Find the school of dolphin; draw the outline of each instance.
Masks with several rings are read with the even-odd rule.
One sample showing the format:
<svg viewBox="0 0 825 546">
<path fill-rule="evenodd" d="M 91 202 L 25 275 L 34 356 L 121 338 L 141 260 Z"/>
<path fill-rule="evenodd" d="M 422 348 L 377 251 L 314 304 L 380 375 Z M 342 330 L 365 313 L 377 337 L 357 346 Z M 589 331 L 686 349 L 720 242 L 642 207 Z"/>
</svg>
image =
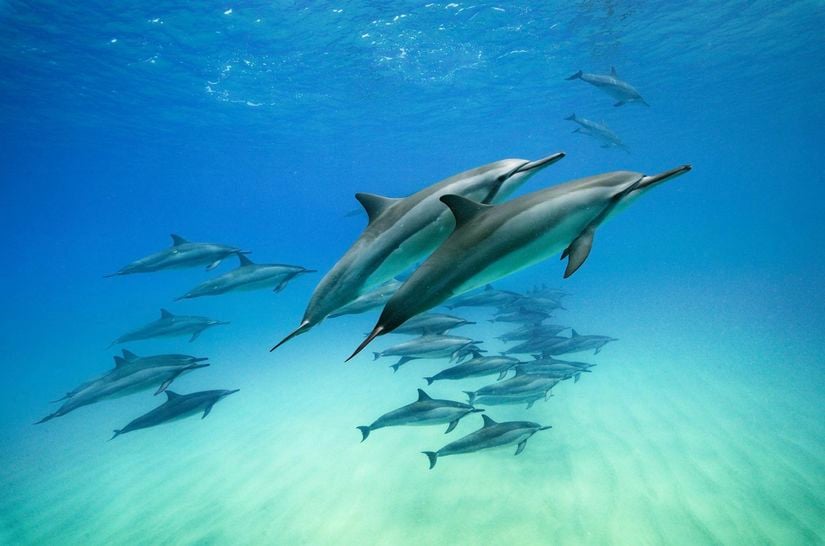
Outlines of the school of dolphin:
<svg viewBox="0 0 825 546">
<path fill-rule="evenodd" d="M 465 416 L 486 411 L 475 406 L 525 404 L 528 409 L 538 400 L 546 400 L 556 384 L 591 372 L 594 364 L 556 359 L 560 356 L 590 350 L 596 353 L 614 338 L 579 334 L 573 329 L 568 337 L 558 335 L 569 327 L 547 323 L 562 306 L 563 291 L 539 287 L 524 294 L 492 288 L 491 283 L 560 252 L 567 261 L 564 278 L 576 272 L 589 257 L 597 228 L 647 191 L 692 169 L 686 164 L 652 175 L 627 171 L 603 173 L 552 186 L 508 200 L 528 179 L 562 159 L 565 153 L 555 153 L 538 160 L 505 159 L 456 174 L 404 198 L 389 198 L 367 193 L 355 194 L 369 218 L 365 230 L 315 287 L 297 328 L 269 350 L 273 350 L 329 318 L 381 309 L 377 323 L 347 360 L 352 359 L 376 338 L 391 333 L 417 336 L 374 353 L 374 358 L 398 358 L 391 367 L 394 371 L 418 359 L 449 359 L 454 365 L 424 379 L 428 383 L 497 375 L 494 383 L 466 393 L 467 403 L 435 399 L 419 388 L 416 401 L 378 417 L 371 425 L 359 426 L 363 441 L 376 429 L 394 426 L 447 424 L 450 433 Z M 166 394 L 166 402 L 115 431 L 113 437 L 198 414 L 205 418 L 217 402 L 239 390 L 227 389 L 178 394 L 168 389 L 180 375 L 208 367 L 208 358 L 182 354 L 138 355 L 124 348 L 111 370 L 66 392 L 59 409 L 37 422 L 42 423 L 97 402 L 143 391 Z M 294 265 L 253 263 L 241 247 L 193 242 L 172 234 L 172 246 L 135 261 L 105 277 L 205 266 L 209 272 L 227 258 L 238 259 L 238 267 L 191 289 L 177 300 L 225 294 L 231 291 L 269 289 L 279 293 L 295 278 L 315 271 Z M 528 421 L 497 422 L 485 412 L 481 428 L 434 451 L 424 451 L 432 469 L 439 457 L 516 444 L 517 456 L 535 432 L 552 428 Z M 207 317 L 178 315 L 162 308 L 157 319 L 117 337 L 110 346 L 160 337 L 188 337 L 192 343 L 208 328 L 229 323 Z M 441 305 L 451 309 L 463 307 L 492 307 L 497 310 L 490 322 L 516 325 L 497 339 L 512 345 L 500 355 L 485 355 L 479 340 L 451 333 L 475 322 L 434 310 Z M 609 76 L 578 72 L 568 79 L 588 82 L 616 99 L 616 106 L 646 102 L 632 86 L 618 79 L 614 68 Z M 580 131 L 603 141 L 607 146 L 627 149 L 607 127 L 573 115 Z"/>
</svg>

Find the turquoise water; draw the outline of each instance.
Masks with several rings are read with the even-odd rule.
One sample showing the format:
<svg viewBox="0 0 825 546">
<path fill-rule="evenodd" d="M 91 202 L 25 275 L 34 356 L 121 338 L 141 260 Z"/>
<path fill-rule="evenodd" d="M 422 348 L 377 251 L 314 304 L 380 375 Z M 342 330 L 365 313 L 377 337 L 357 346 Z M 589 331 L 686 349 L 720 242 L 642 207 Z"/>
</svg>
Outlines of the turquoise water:
<svg viewBox="0 0 825 546">
<path fill-rule="evenodd" d="M 822 366 L 824 252 L 822 152 L 825 8 L 818 2 L 695 3 L 684 7 L 617 2 L 536 5 L 387 2 L 379 6 L 300 2 L 190 5 L 174 2 L 134 5 L 5 2 L 0 7 L 0 191 L 5 311 L 0 317 L 5 392 L 0 404 L 0 544 L 822 544 L 825 540 L 825 376 Z M 463 170 L 504 158 L 538 159 L 558 150 L 568 157 L 529 179 L 519 195 L 583 176 L 621 169 L 655 173 L 689 162 L 694 171 L 650 193 L 598 230 L 589 259 L 569 280 L 555 257 L 495 283 L 496 288 L 525 292 L 542 283 L 571 293 L 551 321 L 619 339 L 599 352 L 568 355 L 598 365 L 577 383 L 565 381 L 534 407 L 496 406 L 485 411 L 498 421 L 531 420 L 554 428 L 535 434 L 516 458 L 515 446 L 444 458 L 430 472 L 424 454 L 481 427 L 481 417 L 469 415 L 447 436 L 443 426 L 376 429 L 363 444 L 355 427 L 416 399 L 416 389 L 457 401 L 496 377 L 427 384 L 423 379 L 448 366 L 446 360 L 418 360 L 393 371 L 367 353 L 343 362 L 377 321 L 379 311 L 329 320 L 271 353 L 267 350 L 297 325 L 314 287 L 363 230 L 355 191 L 402 197 Z M 202 420 L 196 416 L 108 440 L 112 432 L 163 402 L 152 390 L 88 406 L 34 427 L 64 392 L 109 369 L 121 346 L 142 355 L 176 352 L 209 357 L 211 366 L 175 380 L 172 391 L 239 389 Z M 103 279 L 125 263 L 168 246 L 168 234 L 240 246 L 257 262 L 294 264 L 320 271 L 294 279 L 280 294 L 266 289 L 175 302 L 187 289 L 236 267 L 231 257 L 212 272 L 194 268 Z M 186 337 L 140 341 L 108 348 L 110 340 L 157 317 L 161 309 L 229 321 L 188 343 Z M 613 107 L 614 100 L 584 82 L 564 80 L 578 70 L 607 74 L 612 66 L 651 104 Z M 478 323 L 453 332 L 479 339 L 493 355 L 510 346 L 495 339 L 509 327 L 488 322 L 494 308 L 461 308 L 453 312 Z M 604 149 L 564 119 L 574 113 L 610 126 L 630 150 Z M 369 346 L 377 352 L 405 338 L 388 334 Z"/>
</svg>

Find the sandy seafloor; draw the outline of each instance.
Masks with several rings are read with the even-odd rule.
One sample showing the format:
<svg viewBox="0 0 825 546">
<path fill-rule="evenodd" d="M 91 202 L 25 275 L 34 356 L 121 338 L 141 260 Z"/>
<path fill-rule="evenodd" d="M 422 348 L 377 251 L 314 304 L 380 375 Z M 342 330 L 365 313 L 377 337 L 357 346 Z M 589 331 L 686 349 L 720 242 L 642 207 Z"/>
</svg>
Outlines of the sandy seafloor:
<svg viewBox="0 0 825 546">
<path fill-rule="evenodd" d="M 436 449 L 480 426 L 481 418 L 470 415 L 448 436 L 442 426 L 378 429 L 361 445 L 356 425 L 367 424 L 384 412 L 412 401 L 423 377 L 444 367 L 441 361 L 412 362 L 393 375 L 389 359 L 373 362 L 367 354 L 345 366 L 341 361 L 374 318 L 365 315 L 328 322 L 273 356 L 265 351 L 277 335 L 252 318 L 234 330 L 207 332 L 195 353 L 208 352 L 214 364 L 207 374 L 186 376 L 173 389 L 240 387 L 241 392 L 219 403 L 205 421 L 194 418 L 108 440 L 109 432 L 156 404 L 149 393 L 82 409 L 37 428 L 24 423 L 6 430 L 1 452 L 0 543 L 7 544 L 750 544 L 821 544 L 825 539 L 825 409 L 822 403 L 823 375 L 813 305 L 803 294 L 772 290 L 781 279 L 743 280 L 725 288 L 710 278 L 640 286 L 580 288 L 558 317 L 585 332 L 603 332 L 621 339 L 596 355 L 571 355 L 600 364 L 577 384 L 561 383 L 550 400 L 526 412 L 521 406 L 490 408 L 487 413 L 499 420 L 526 418 L 555 427 L 531 438 L 523 454 L 513 458 L 514 447 L 440 459 L 432 472 L 420 451 Z M 483 378 L 469 382 L 438 382 L 426 390 L 435 397 L 458 397 L 461 390 L 488 382 Z M 506 327 L 481 323 L 462 332 L 489 339 Z M 486 309 L 462 313 L 483 320 Z"/>
</svg>

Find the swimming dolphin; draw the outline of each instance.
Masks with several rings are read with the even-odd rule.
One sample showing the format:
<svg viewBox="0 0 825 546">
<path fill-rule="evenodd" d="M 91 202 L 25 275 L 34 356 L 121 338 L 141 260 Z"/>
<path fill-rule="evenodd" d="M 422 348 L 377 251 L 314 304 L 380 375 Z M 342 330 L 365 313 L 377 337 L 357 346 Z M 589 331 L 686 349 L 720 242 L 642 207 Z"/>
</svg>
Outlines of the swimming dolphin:
<svg viewBox="0 0 825 546">
<path fill-rule="evenodd" d="M 207 271 L 214 269 L 227 257 L 233 255 L 240 255 L 247 252 L 237 248 L 219 244 L 190 242 L 178 235 L 172 234 L 172 246 L 168 248 L 145 257 L 126 265 L 116 272 L 105 276 L 108 277 L 138 273 L 144 273 L 176 268 L 186 268 L 207 265 Z"/>
<path fill-rule="evenodd" d="M 445 433 L 451 432 L 457 425 L 461 418 L 469 414 L 484 411 L 463 403 L 446 400 L 433 399 L 422 390 L 418 388 L 418 397 L 417 401 L 387 413 L 383 415 L 370 425 L 357 427 L 362 433 L 362 442 L 367 439 L 371 431 L 386 427 L 409 425 L 415 426 L 443 424 L 449 423 Z"/>
<path fill-rule="evenodd" d="M 609 148 L 613 147 L 621 149 L 629 154 L 629 150 L 616 133 L 604 124 L 593 121 L 586 118 L 577 117 L 575 113 L 564 119 L 573 121 L 581 126 L 572 131 L 575 133 L 580 133 L 591 137 L 602 143 L 601 148 Z"/>
<path fill-rule="evenodd" d="M 439 200 L 443 195 L 454 194 L 475 199 L 483 203 L 501 202 L 534 174 L 564 157 L 564 153 L 558 153 L 536 161 L 517 159 L 502 160 L 455 175 L 405 198 L 394 199 L 363 193 L 355 194 L 368 213 L 369 223 L 365 230 L 345 254 L 324 277 L 314 291 L 298 328 L 276 345 L 273 350 L 290 339 L 309 330 L 331 313 L 350 302 L 370 288 L 400 273 L 431 252 L 447 237 L 455 224 Z"/>
<path fill-rule="evenodd" d="M 637 90 L 629 84 L 619 79 L 615 67 L 611 67 L 611 73 L 608 75 L 602 75 L 587 73 L 583 73 L 580 69 L 577 73 L 565 79 L 570 80 L 580 79 L 595 86 L 618 101 L 613 105 L 617 107 L 630 102 L 637 102 L 649 106 L 641 96 Z"/>
<path fill-rule="evenodd" d="M 190 363 L 178 364 L 170 363 L 146 366 L 130 363 L 121 357 L 115 355 L 116 368 L 103 376 L 94 380 L 87 382 L 67 394 L 65 401 L 58 410 L 40 420 L 36 425 L 66 414 L 81 407 L 109 399 L 117 398 L 152 388 L 157 388 L 155 394 L 162 392 L 176 379 L 185 373 L 209 366 L 209 363 Z"/>
<path fill-rule="evenodd" d="M 470 360 L 444 370 L 432 376 L 424 378 L 429 385 L 438 380 L 455 380 L 473 377 L 479 377 L 488 375 L 499 374 L 499 380 L 503 379 L 509 370 L 520 363 L 519 359 L 503 356 L 484 356 L 477 352 L 476 355 Z"/>
<path fill-rule="evenodd" d="M 432 334 L 441 335 L 452 329 L 462 326 L 476 324 L 462 318 L 446 314 L 434 313 L 425 313 L 412 318 L 392 333 L 401 334 L 412 334 L 423 335 Z"/>
<path fill-rule="evenodd" d="M 202 283 L 177 299 L 178 300 L 223 294 L 231 291 L 248 290 L 254 290 L 273 287 L 274 292 L 279 292 L 285 288 L 287 283 L 299 275 L 316 272 L 299 266 L 276 264 L 256 264 L 243 254 L 238 254 L 239 267 L 220 276 Z"/>
<path fill-rule="evenodd" d="M 122 343 L 158 337 L 173 337 L 191 334 L 190 342 L 194 341 L 206 329 L 216 325 L 225 325 L 230 323 L 197 316 L 175 315 L 165 309 L 161 309 L 160 318 L 115 339 L 109 346 Z"/>
<path fill-rule="evenodd" d="M 376 337 L 392 331 L 413 316 L 437 306 L 451 297 L 484 285 L 545 259 L 563 249 L 562 258 L 569 258 L 564 277 L 569 277 L 582 265 L 589 254 L 596 229 L 607 219 L 626 207 L 641 195 L 662 182 L 688 172 L 692 167 L 685 165 L 656 175 L 648 176 L 640 173 L 620 171 L 579 179 L 525 195 L 500 205 L 492 206 L 479 203 L 457 196 L 443 196 L 442 201 L 449 206 L 456 218 L 456 228 L 452 235 L 425 261 L 388 301 L 375 327 L 350 358 L 359 352 Z"/>
<path fill-rule="evenodd" d="M 428 457 L 430 470 L 434 467 L 438 457 L 457 454 L 470 453 L 486 449 L 513 444 L 518 444 L 515 455 L 519 454 L 524 450 L 527 440 L 536 432 L 552 428 L 551 426 L 543 426 L 537 423 L 522 421 L 515 421 L 498 423 L 485 414 L 482 415 L 484 423 L 482 428 L 443 447 L 436 452 L 428 451 L 422 452 Z"/>
<path fill-rule="evenodd" d="M 472 347 L 474 351 L 479 351 L 475 344 L 483 342 L 460 336 L 434 335 L 426 335 L 394 345 L 380 352 L 374 352 L 374 361 L 381 357 L 396 356 L 401 357 L 399 361 L 391 366 L 394 372 L 401 366 L 414 359 L 461 358 L 463 349 Z"/>
<path fill-rule="evenodd" d="M 208 415 L 215 404 L 230 394 L 237 393 L 239 389 L 233 390 L 219 390 L 203 391 L 182 395 L 166 390 L 167 400 L 162 405 L 135 419 L 122 428 L 114 430 L 113 439 L 120 435 L 136 430 L 155 426 L 184 418 L 202 412 L 202 420 Z"/>
<path fill-rule="evenodd" d="M 523 371 L 517 369 L 516 375 L 512 378 L 485 386 L 475 391 L 464 391 L 468 396 L 469 404 L 474 404 L 475 399 L 480 396 L 490 395 L 497 396 L 509 396 L 520 395 L 528 393 L 541 392 L 546 393 L 550 390 L 559 382 L 558 378 L 551 377 L 535 374 L 528 374 Z"/>
<path fill-rule="evenodd" d="M 526 409 L 531 409 L 536 401 L 542 400 L 547 401 L 547 399 L 553 396 L 549 391 L 539 390 L 516 394 L 498 395 L 481 395 L 473 398 L 474 404 L 486 406 L 511 405 L 526 404 Z"/>
<path fill-rule="evenodd" d="M 505 333 L 495 338 L 506 342 L 517 341 L 524 341 L 536 338 L 549 337 L 554 336 L 569 327 L 553 324 L 526 324 L 514 330 Z"/>
<path fill-rule="evenodd" d="M 570 338 L 563 338 L 561 341 L 539 351 L 548 355 L 559 355 L 584 351 L 594 349 L 594 354 L 598 354 L 606 344 L 613 341 L 617 341 L 617 339 L 606 336 L 594 335 L 580 335 L 573 328 Z"/>
<path fill-rule="evenodd" d="M 569 338 L 554 335 L 552 336 L 539 336 L 531 338 L 505 350 L 502 354 L 528 354 L 541 353 L 550 350 L 559 344 L 567 342 Z"/>
<path fill-rule="evenodd" d="M 450 309 L 462 307 L 492 307 L 503 308 L 520 301 L 525 297 L 523 295 L 515 292 L 495 289 L 490 285 L 486 285 L 483 290 L 468 294 L 454 297 L 448 300 L 444 305 Z"/>
<path fill-rule="evenodd" d="M 538 326 L 546 319 L 550 318 L 551 314 L 544 311 L 536 311 L 524 308 L 523 308 L 516 311 L 498 314 L 494 316 L 494 318 L 488 321 L 492 323 L 513 323 L 528 324 Z"/>
<path fill-rule="evenodd" d="M 392 279 L 381 284 L 374 289 L 363 294 L 351 302 L 328 315 L 329 319 L 350 314 L 359 314 L 383 306 L 402 283 L 396 279 Z"/>
</svg>

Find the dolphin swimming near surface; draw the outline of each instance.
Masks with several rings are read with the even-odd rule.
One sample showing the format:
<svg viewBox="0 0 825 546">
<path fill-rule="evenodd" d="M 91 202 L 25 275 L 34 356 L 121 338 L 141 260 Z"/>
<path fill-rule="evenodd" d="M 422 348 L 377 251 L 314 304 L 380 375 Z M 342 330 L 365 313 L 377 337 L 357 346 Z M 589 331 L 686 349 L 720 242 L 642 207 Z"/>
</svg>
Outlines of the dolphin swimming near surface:
<svg viewBox="0 0 825 546">
<path fill-rule="evenodd" d="M 557 153 L 539 160 L 507 159 L 489 164 L 455 175 L 405 198 L 394 199 L 363 193 L 355 195 L 366 210 L 369 220 L 367 227 L 352 246 L 324 277 L 314 291 L 298 328 L 271 349 L 273 350 L 290 339 L 309 330 L 330 314 L 353 300 L 370 288 L 404 271 L 418 260 L 432 252 L 452 231 L 454 220 L 439 200 L 442 196 L 453 194 L 475 199 L 482 203 L 500 202 L 510 195 L 534 174 L 564 157 L 564 153 Z"/>
<path fill-rule="evenodd" d="M 428 456 L 430 470 L 434 467 L 438 458 L 450 455 L 476 452 L 481 450 L 513 444 L 518 444 L 515 455 L 519 454 L 524 450 L 527 440 L 536 432 L 552 428 L 551 426 L 543 426 L 537 423 L 522 421 L 515 421 L 498 423 L 484 413 L 482 417 L 484 422 L 482 428 L 449 444 L 434 452 L 430 451 L 421 452 Z"/>
<path fill-rule="evenodd" d="M 685 165 L 654 175 L 620 171 L 579 179 L 525 195 L 500 205 L 490 206 L 457 196 L 443 196 L 442 201 L 449 206 L 456 218 L 456 230 L 412 275 L 389 300 L 373 330 L 349 358 L 356 355 L 376 337 L 390 332 L 412 317 L 436 306 L 454 296 L 484 285 L 543 260 L 563 249 L 562 259 L 569 258 L 564 277 L 569 277 L 583 264 L 590 252 L 596 229 L 606 220 L 652 188 L 689 171 L 692 167 Z"/>
<path fill-rule="evenodd" d="M 248 252 L 237 248 L 219 244 L 191 242 L 176 234 L 171 234 L 172 246 L 168 248 L 145 257 L 126 265 L 116 272 L 105 276 L 108 277 L 139 273 L 153 272 L 167 269 L 197 267 L 205 264 L 207 271 L 214 269 L 228 256 L 235 255 L 239 256 Z"/>
<path fill-rule="evenodd" d="M 422 389 L 418 389 L 418 399 L 412 403 L 387 413 L 380 417 L 370 425 L 357 427 L 362 433 L 362 442 L 367 439 L 371 431 L 386 427 L 410 425 L 415 426 L 443 424 L 449 423 L 445 433 L 451 432 L 463 417 L 472 413 L 484 411 L 463 403 L 446 400 L 433 399 L 429 396 Z"/>
<path fill-rule="evenodd" d="M 161 309 L 160 318 L 115 339 L 109 346 L 122 343 L 159 337 L 173 337 L 187 335 L 191 335 L 189 342 L 195 341 L 204 330 L 213 326 L 230 324 L 227 322 L 215 320 L 200 316 L 175 315 L 165 309 Z"/>
<path fill-rule="evenodd" d="M 85 383 L 67 394 L 61 401 L 65 401 L 58 410 L 40 420 L 36 425 L 66 414 L 81 407 L 109 399 L 118 398 L 152 388 L 157 388 L 155 394 L 162 392 L 176 379 L 185 373 L 201 368 L 208 367 L 208 363 L 189 362 L 185 363 L 160 363 L 152 365 L 138 364 L 131 363 L 122 357 L 114 356 L 116 368 L 103 376 Z"/>
<path fill-rule="evenodd" d="M 372 290 L 363 294 L 351 302 L 328 315 L 329 319 L 350 314 L 359 314 L 383 306 L 402 283 L 402 282 L 396 279 L 390 279 Z"/>
<path fill-rule="evenodd" d="M 572 131 L 575 133 L 580 133 L 591 137 L 601 142 L 601 148 L 609 148 L 613 147 L 621 149 L 628 153 L 631 153 L 627 147 L 618 136 L 618 135 L 605 125 L 585 118 L 579 117 L 578 118 L 575 113 L 564 119 L 573 121 L 581 126 Z"/>
<path fill-rule="evenodd" d="M 140 429 L 152 427 L 194 415 L 202 412 L 202 419 L 206 418 L 215 404 L 227 396 L 239 391 L 239 388 L 234 390 L 219 390 L 203 391 L 182 395 L 166 390 L 167 400 L 162 405 L 135 419 L 122 428 L 114 430 L 114 434 L 110 440 L 129 432 Z"/>
<path fill-rule="evenodd" d="M 291 280 L 300 275 L 316 271 L 297 266 L 278 264 L 256 264 L 243 254 L 238 254 L 239 267 L 216 278 L 205 281 L 176 300 L 178 300 L 223 294 L 231 291 L 254 290 L 272 287 L 275 292 L 281 292 Z"/>
<path fill-rule="evenodd" d="M 636 89 L 628 83 L 623 81 L 618 76 L 615 67 L 611 67 L 611 73 L 608 75 L 601 75 L 589 73 L 585 73 L 581 70 L 566 79 L 571 80 L 580 79 L 595 86 L 618 101 L 613 105 L 617 107 L 632 102 L 637 102 L 649 106 Z"/>
</svg>

